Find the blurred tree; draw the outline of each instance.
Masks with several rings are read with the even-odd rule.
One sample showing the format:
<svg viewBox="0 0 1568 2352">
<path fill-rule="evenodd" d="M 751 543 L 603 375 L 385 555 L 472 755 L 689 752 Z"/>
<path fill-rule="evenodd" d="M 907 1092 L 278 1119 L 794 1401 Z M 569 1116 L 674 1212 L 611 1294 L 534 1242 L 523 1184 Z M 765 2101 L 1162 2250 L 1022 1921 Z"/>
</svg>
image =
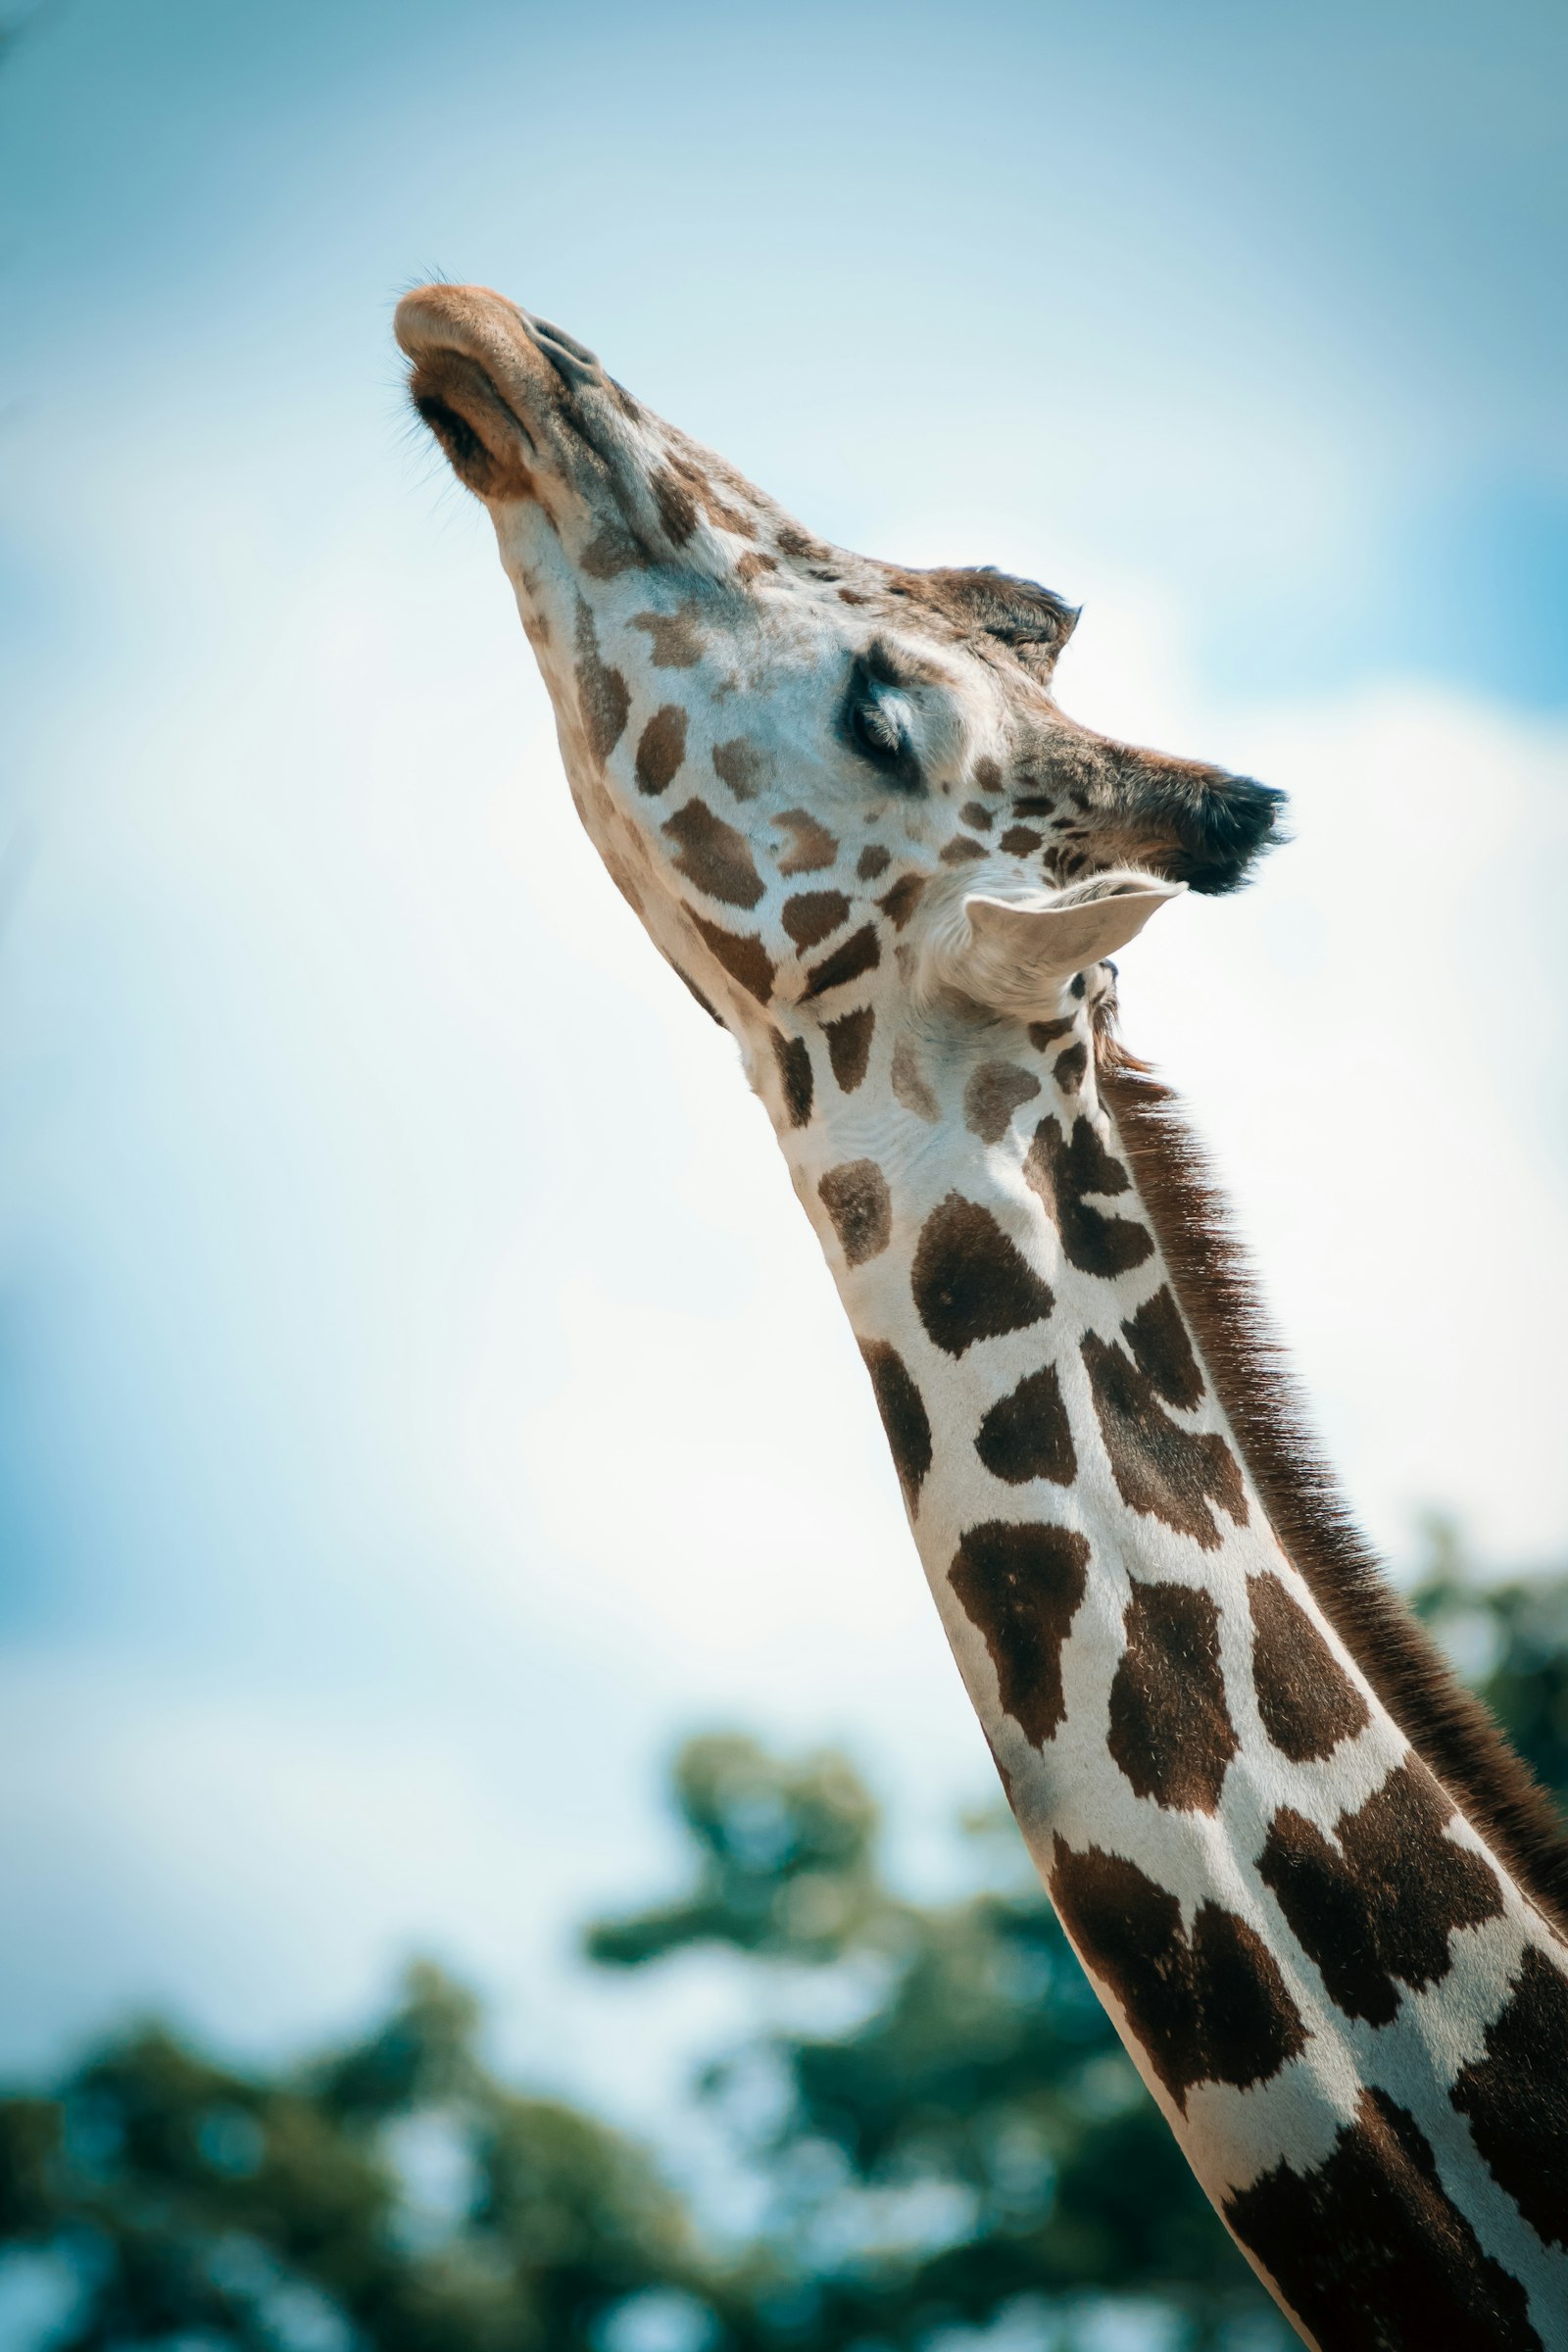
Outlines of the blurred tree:
<svg viewBox="0 0 1568 2352">
<path fill-rule="evenodd" d="M 673 1797 L 692 1843 L 693 1881 L 681 1899 L 590 1929 L 586 1945 L 600 1964 L 634 1970 L 697 1947 L 721 1948 L 836 2026 L 782 2030 L 709 2065 L 698 2086 L 711 2120 L 758 2188 L 760 2222 L 741 2255 L 723 2259 L 705 2245 L 650 2157 L 601 2121 L 501 2084 L 483 2063 L 472 1996 L 427 1963 L 410 1971 L 397 2005 L 362 2041 L 279 2073 L 224 2066 L 152 2025 L 90 2056 L 52 2095 L 0 2098 L 0 2248 L 54 2279 L 57 2323 L 24 2338 L 74 2352 L 1063 2352 L 1099 2340 L 1107 2303 L 1140 2307 L 1139 2344 L 1267 2352 L 1292 2340 L 1202 2199 L 1082 1976 L 1002 1810 L 968 1824 L 972 1890 L 944 1904 L 914 1904 L 885 1883 L 875 1806 L 851 1765 L 830 1751 L 788 1760 L 727 1734 L 687 1742 L 675 1764 Z M 1435 1522 L 1416 1605 L 1552 1788 L 1568 1793 L 1568 1577 L 1481 1586 L 1467 1570 L 1451 1529 Z"/>
<path fill-rule="evenodd" d="M 1478 1583 L 1453 1522 L 1435 1514 L 1425 1522 L 1428 1562 L 1412 1596 L 1415 1607 L 1449 1655 L 1457 1671 L 1479 1690 L 1536 1774 L 1568 1813 L 1568 1576 L 1543 1576 Z"/>
<path fill-rule="evenodd" d="M 431 1965 L 411 1969 L 399 2006 L 365 2041 L 278 2078 L 216 2065 L 153 2025 L 91 2056 L 51 2098 L 0 2101 L 0 2240 L 65 2258 L 75 2305 L 49 2340 L 69 2352 L 151 2345 L 295 2352 L 613 2352 L 604 2328 L 648 2290 L 690 2297 L 694 2325 L 710 2329 L 696 2294 L 707 2281 L 686 2218 L 646 2155 L 612 2130 L 557 2102 L 518 2096 L 495 2082 L 477 2057 L 472 1999 Z"/>
</svg>

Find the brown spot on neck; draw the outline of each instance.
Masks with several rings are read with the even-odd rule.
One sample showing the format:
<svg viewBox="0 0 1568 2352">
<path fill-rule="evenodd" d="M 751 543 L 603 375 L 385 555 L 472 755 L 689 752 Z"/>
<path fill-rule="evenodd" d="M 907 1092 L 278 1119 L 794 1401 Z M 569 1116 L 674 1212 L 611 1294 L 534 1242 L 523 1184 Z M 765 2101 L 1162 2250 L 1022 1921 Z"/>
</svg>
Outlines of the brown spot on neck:
<svg viewBox="0 0 1568 2352">
<path fill-rule="evenodd" d="M 974 1441 L 976 1453 L 992 1475 L 1006 1484 L 1021 1485 L 1039 1478 L 1065 1487 L 1077 1476 L 1077 1460 L 1055 1367 L 1047 1365 L 1025 1376 L 1011 1392 L 987 1408 Z"/>
<path fill-rule="evenodd" d="M 784 928 L 797 947 L 804 951 L 817 946 L 843 924 L 850 912 L 850 901 L 842 892 L 831 890 L 800 893 L 786 900 L 781 909 L 781 920 Z"/>
<path fill-rule="evenodd" d="M 862 975 L 880 963 L 880 941 L 874 926 L 866 925 L 858 930 L 810 970 L 802 1002 L 814 999 Z"/>
<path fill-rule="evenodd" d="M 687 716 L 684 710 L 674 705 L 663 705 L 649 720 L 643 730 L 636 753 L 634 770 L 638 790 L 648 796 L 658 796 L 664 792 L 683 763 L 686 744 Z"/>
<path fill-rule="evenodd" d="M 610 580 L 629 569 L 647 569 L 648 558 L 635 539 L 620 525 L 608 521 L 602 524 L 593 538 L 582 550 L 577 560 L 580 569 L 593 579 Z"/>
<path fill-rule="evenodd" d="M 846 1095 L 855 1092 L 864 1078 L 874 1027 L 874 1011 L 865 1006 L 826 1024 L 825 1033 L 833 1075 L 841 1091 Z"/>
<path fill-rule="evenodd" d="M 714 771 L 738 801 L 746 802 L 757 796 L 765 772 L 765 761 L 760 749 L 746 738 L 737 737 L 715 745 L 710 756 Z"/>
<path fill-rule="evenodd" d="M 924 1222 L 913 1256 L 910 1281 L 914 1302 L 928 1336 L 944 1352 L 958 1358 L 975 1343 L 1026 1327 L 1051 1314 L 1054 1296 L 988 1209 L 952 1191 Z"/>
<path fill-rule="evenodd" d="M 888 1186 L 876 1161 L 866 1158 L 830 1168 L 819 1180 L 817 1191 L 831 1219 L 848 1265 L 857 1266 L 881 1253 L 888 1246 L 892 1229 L 892 1205 Z"/>
<path fill-rule="evenodd" d="M 1092 1847 L 1078 1853 L 1057 1836 L 1048 1883 L 1054 1905 L 1090 1970 L 1108 1989 L 1170 2096 L 1184 2109 L 1190 2090 L 1210 2081 L 1246 2088 L 1272 2078 L 1307 2044 L 1303 2023 L 1277 1962 L 1253 1928 L 1211 1899 L 1200 1904 L 1187 1933 L 1178 1899 L 1129 1860 Z"/>
<path fill-rule="evenodd" d="M 983 1640 L 998 1680 L 1000 1704 L 1033 1745 L 1042 1746 L 1065 1720 L 1060 1652 L 1087 1591 L 1088 1541 L 1078 1533 L 1054 1525 L 994 1521 L 966 1530 L 949 1571 L 949 1582 L 965 1614 Z"/>
<path fill-rule="evenodd" d="M 1008 1130 L 1016 1108 L 1041 1093 L 1038 1077 L 1015 1064 L 1000 1059 L 989 1059 L 976 1066 L 964 1089 L 963 1109 L 966 1128 L 989 1146 L 999 1143 Z"/>
<path fill-rule="evenodd" d="M 1107 1280 L 1128 1273 L 1152 1254 L 1153 1240 L 1143 1224 L 1108 1213 L 1092 1204 L 1087 1196 L 1115 1197 L 1130 1188 L 1126 1169 L 1105 1151 L 1090 1120 L 1081 1114 L 1074 1118 L 1070 1141 L 1054 1115 L 1039 1123 L 1024 1165 L 1023 1175 L 1057 1227 L 1067 1260 L 1079 1270 Z"/>
<path fill-rule="evenodd" d="M 941 1105 L 920 1069 L 918 1058 L 908 1038 L 900 1037 L 891 1056 L 890 1079 L 894 1096 L 903 1106 L 927 1124 L 936 1125 L 941 1121 Z"/>
<path fill-rule="evenodd" d="M 1216 1549 L 1223 1538 L 1213 1505 L 1225 1511 L 1235 1525 L 1247 1525 L 1249 1514 L 1243 1478 L 1235 1457 L 1221 1434 L 1190 1431 L 1172 1420 L 1158 1400 L 1152 1386 L 1118 1346 L 1108 1345 L 1092 1332 L 1085 1334 L 1080 1347 L 1101 1432 L 1118 1492 L 1129 1507 L 1193 1538 L 1204 1549 Z"/>
<path fill-rule="evenodd" d="M 885 1342 L 862 1343 L 860 1351 L 872 1382 L 874 1394 L 909 1515 L 917 1511 L 920 1489 L 932 1460 L 932 1439 L 928 1416 L 918 1388 L 897 1350 Z"/>
<path fill-rule="evenodd" d="M 1248 1595 L 1254 1632 L 1252 1674 L 1260 1719 L 1269 1741 L 1295 1763 L 1326 1758 L 1341 1741 L 1363 1731 L 1370 1718 L 1365 1700 L 1337 1662 L 1326 1641 L 1278 1575 L 1271 1571 L 1249 1579 Z"/>
<path fill-rule="evenodd" d="M 839 841 L 813 816 L 803 808 L 782 812 L 772 820 L 775 828 L 787 830 L 791 836 L 791 846 L 777 861 L 779 873 L 786 878 L 831 868 L 839 853 Z"/>
<path fill-rule="evenodd" d="M 647 633 L 650 638 L 650 661 L 653 667 L 691 668 L 700 662 L 704 648 L 702 636 L 692 610 L 684 607 L 672 614 L 661 614 L 650 611 L 631 615 L 630 626 Z"/>
<path fill-rule="evenodd" d="M 1544 2242 L 1568 2247 L 1568 2133 L 1564 2128 L 1561 2085 L 1568 2077 L 1568 1980 L 1542 1952 L 1526 1949 L 1503 2010 L 1487 2031 L 1483 2055 L 1463 2068 L 1449 2095 L 1454 2108 L 1468 2119 L 1474 2143 L 1498 2184 L 1515 2200 L 1529 2225 Z"/>
<path fill-rule="evenodd" d="M 1124 1618 L 1125 1651 L 1113 1678 L 1109 1702 L 1109 1752 L 1136 1793 L 1170 1809 L 1215 1813 L 1227 1769 L 1239 1746 L 1226 1698 L 1219 1644 L 1219 1612 L 1209 1592 L 1171 1582 L 1136 1583 Z"/>
<path fill-rule="evenodd" d="M 1139 1369 L 1166 1402 L 1186 1410 L 1198 1405 L 1204 1394 L 1204 1384 L 1184 1323 L 1169 1287 L 1163 1284 L 1120 1328 Z"/>
<path fill-rule="evenodd" d="M 1340 1815 L 1333 1843 L 1310 1822 L 1289 1807 L 1275 1814 L 1257 1867 L 1298 1940 L 1321 1974 L 1328 1995 L 1348 2015 L 1381 2026 L 1392 2022 L 1400 2005 L 1399 1984 L 1419 1990 L 1446 1976 L 1451 1964 L 1450 1937 L 1456 1931 L 1500 1915 L 1504 1905 L 1495 1874 L 1482 1857 L 1445 1835 L 1454 1810 L 1426 1767 L 1414 1758 L 1392 1774 L 1358 1810 Z"/>
<path fill-rule="evenodd" d="M 691 918 L 695 928 L 721 966 L 764 1007 L 770 1003 L 776 975 L 775 967 L 760 939 L 754 935 L 736 935 L 693 912 Z"/>
<path fill-rule="evenodd" d="M 762 898 L 764 888 L 744 836 L 718 817 L 700 800 L 693 799 L 663 823 L 663 834 L 677 847 L 673 862 L 678 870 L 710 898 L 745 908 L 754 907 Z"/>
<path fill-rule="evenodd" d="M 581 723 L 591 756 L 602 767 L 623 733 L 629 716 L 630 699 L 626 682 L 619 670 L 606 665 L 601 659 L 594 617 L 588 605 L 579 599 L 576 614 L 576 656 L 575 668 Z"/>
<path fill-rule="evenodd" d="M 925 880 L 916 874 L 905 874 L 876 902 L 898 930 L 903 930 L 925 889 Z"/>
<path fill-rule="evenodd" d="M 780 1080 L 783 1099 L 791 1126 L 798 1129 L 808 1124 L 810 1118 L 814 1092 L 814 1081 L 809 1050 L 805 1040 L 799 1037 L 787 1039 L 775 1029 L 771 1034 L 771 1042 Z"/>
<path fill-rule="evenodd" d="M 1523 2285 L 1484 2250 L 1471 2224 L 1445 2190 L 1430 2144 L 1410 2114 L 1381 2089 L 1360 2092 L 1355 2120 L 1342 2129 L 1326 2161 L 1303 2172 L 1286 2161 L 1223 2201 L 1224 2219 L 1316 2343 L 1339 2352 L 1394 2352 L 1395 2347 L 1446 2352 L 1544 2352 Z"/>
</svg>

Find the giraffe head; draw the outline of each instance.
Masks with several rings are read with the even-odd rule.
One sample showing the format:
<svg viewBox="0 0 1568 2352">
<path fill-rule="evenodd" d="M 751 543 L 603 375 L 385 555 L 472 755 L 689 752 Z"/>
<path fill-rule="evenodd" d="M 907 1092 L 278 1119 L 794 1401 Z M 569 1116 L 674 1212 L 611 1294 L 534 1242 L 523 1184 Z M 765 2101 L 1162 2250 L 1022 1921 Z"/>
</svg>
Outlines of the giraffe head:
<svg viewBox="0 0 1568 2352">
<path fill-rule="evenodd" d="M 1170 896 L 1235 888 L 1272 833 L 1282 796 L 1250 780 L 1116 742 L 1069 720 L 1053 696 L 1054 669 L 1078 614 L 1048 589 L 987 569 L 908 570 L 824 545 L 728 466 L 645 409 L 575 340 L 487 289 L 433 284 L 407 296 L 396 315 L 415 403 L 464 482 L 485 502 L 551 696 L 574 800 L 612 877 L 689 986 L 752 1048 L 779 1022 L 833 1021 L 893 992 L 927 1010 L 939 1003 L 1027 1017 L 1052 1010 L 1071 977 L 1114 951 Z"/>
</svg>

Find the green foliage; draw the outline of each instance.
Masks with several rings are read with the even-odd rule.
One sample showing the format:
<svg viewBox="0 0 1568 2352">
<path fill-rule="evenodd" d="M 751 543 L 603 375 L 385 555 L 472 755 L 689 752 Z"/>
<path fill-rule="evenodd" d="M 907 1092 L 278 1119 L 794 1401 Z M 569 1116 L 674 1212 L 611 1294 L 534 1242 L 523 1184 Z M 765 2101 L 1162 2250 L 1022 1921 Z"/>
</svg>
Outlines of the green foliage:
<svg viewBox="0 0 1568 2352">
<path fill-rule="evenodd" d="M 89 2056 L 52 2095 L 0 2098 L 0 2246 L 47 2253 L 70 2267 L 77 2304 L 55 2341 L 63 2352 L 977 2352 L 981 2342 L 1071 2352 L 1107 2300 L 1142 2306 L 1151 2344 L 1267 2352 L 1292 2340 L 1201 2197 L 1073 1958 L 1003 1808 L 968 1826 L 969 1891 L 942 1904 L 909 1901 L 882 1874 L 877 1808 L 850 1763 L 831 1751 L 788 1759 L 728 1734 L 689 1741 L 675 1764 L 672 1796 L 690 1842 L 691 1883 L 674 1901 L 589 1929 L 586 1947 L 600 1964 L 631 1971 L 703 1948 L 770 1979 L 780 2014 L 833 2016 L 833 2031 L 795 2024 L 709 2063 L 697 2087 L 715 2128 L 760 2190 L 760 2224 L 740 2257 L 706 2247 L 650 2156 L 590 2115 L 503 2085 L 484 2064 L 473 1998 L 433 1966 L 411 1969 L 395 2008 L 362 2040 L 281 2072 L 228 2067 L 151 2025 Z M 1568 1795 L 1568 1578 L 1480 1586 L 1466 1572 L 1450 1530 L 1436 1524 L 1416 1605 L 1558 1796 Z"/>
<path fill-rule="evenodd" d="M 0 2240 L 65 2251 L 81 2287 L 79 2306 L 60 2343 L 77 2352 L 150 2344 L 341 2352 L 602 2352 L 604 2325 L 630 2296 L 701 2280 L 691 2231 L 680 2207 L 644 2152 L 599 2122 L 550 2101 L 520 2097 L 496 2083 L 477 2055 L 475 2003 L 432 1966 L 411 1969 L 400 2004 L 365 2041 L 278 2077 L 221 2067 L 152 2025 L 91 2056 L 52 2098 L 0 2101 Z M 452 2193 L 432 2212 L 418 2179 L 433 2154 Z"/>
<path fill-rule="evenodd" d="M 1428 1566 L 1413 1597 L 1416 1608 L 1465 1678 L 1477 1688 L 1529 1766 L 1568 1811 L 1568 1577 L 1536 1577 L 1479 1586 L 1467 1566 L 1454 1528 L 1441 1517 L 1427 1521 Z"/>
<path fill-rule="evenodd" d="M 790 1762 L 770 1756 L 743 1735 L 724 1734 L 690 1740 L 680 1751 L 672 1775 L 672 1799 L 697 1850 L 698 1872 L 692 1892 L 676 1904 L 591 1929 L 585 1941 L 591 1957 L 612 1965 L 636 1965 L 701 1941 L 715 1941 L 770 1958 L 828 1959 L 863 1936 L 885 1901 L 875 1878 L 876 1807 L 850 1764 L 830 1751 Z"/>
</svg>

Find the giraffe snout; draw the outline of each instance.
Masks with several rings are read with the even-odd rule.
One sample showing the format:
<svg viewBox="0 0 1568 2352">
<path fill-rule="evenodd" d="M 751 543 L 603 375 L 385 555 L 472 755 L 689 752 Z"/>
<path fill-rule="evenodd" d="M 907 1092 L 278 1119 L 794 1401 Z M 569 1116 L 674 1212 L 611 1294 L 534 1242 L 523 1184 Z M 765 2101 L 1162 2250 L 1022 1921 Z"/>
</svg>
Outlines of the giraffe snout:
<svg viewBox="0 0 1568 2352">
<path fill-rule="evenodd" d="M 1221 768 L 1118 746 L 1115 755 L 1114 813 L 1112 823 L 1117 854 L 1201 895 L 1220 895 L 1245 883 L 1260 855 L 1283 839 L 1284 792 Z"/>
</svg>

